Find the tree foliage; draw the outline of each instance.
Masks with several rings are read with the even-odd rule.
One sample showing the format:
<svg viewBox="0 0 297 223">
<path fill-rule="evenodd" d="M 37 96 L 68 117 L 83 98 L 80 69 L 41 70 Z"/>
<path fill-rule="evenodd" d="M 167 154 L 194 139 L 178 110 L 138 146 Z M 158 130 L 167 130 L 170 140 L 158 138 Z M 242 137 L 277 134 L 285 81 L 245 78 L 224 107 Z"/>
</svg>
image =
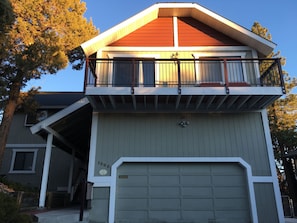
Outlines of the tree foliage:
<svg viewBox="0 0 297 223">
<path fill-rule="evenodd" d="M 297 129 L 296 125 L 297 117 L 297 95 L 291 93 L 293 88 L 297 86 L 297 82 L 296 78 L 291 78 L 287 72 L 283 70 L 283 75 L 287 94 L 276 101 L 268 108 L 268 112 L 270 128 L 274 152 L 278 163 L 284 168 L 285 178 L 279 176 L 281 189 L 283 194 L 288 194 L 294 201 L 297 205 L 297 183 L 295 175 L 296 175 L 296 166 L 293 166 L 292 158 L 294 160 L 297 156 L 296 149 L 297 151 Z M 266 39 L 271 40 L 272 38 L 267 28 L 262 27 L 258 22 L 255 22 L 252 28 L 252 32 L 257 34 Z M 267 57 L 280 57 L 280 52 L 273 52 Z M 284 66 L 286 61 L 284 57 L 281 57 L 282 66 L 283 64 Z M 282 170 L 279 170 L 278 173 L 282 175 Z"/>
<path fill-rule="evenodd" d="M 0 21 L 2 26 L 0 32 L 0 105 L 3 110 L 3 115 L 0 130 L 0 167 L 2 160 L 7 137 L 14 112 L 18 107 L 22 103 L 28 98 L 25 93 L 21 93 L 21 89 L 32 79 L 38 79 L 47 74 L 54 74 L 61 69 L 65 68 L 70 61 L 74 69 L 81 69 L 84 61 L 84 55 L 82 50 L 80 44 L 98 34 L 98 30 L 94 26 L 91 21 L 89 21 L 83 16 L 86 9 L 85 3 L 77 0 L 1 0 L 0 5 Z M 30 95 L 37 89 L 34 89 L 27 94 Z"/>
</svg>

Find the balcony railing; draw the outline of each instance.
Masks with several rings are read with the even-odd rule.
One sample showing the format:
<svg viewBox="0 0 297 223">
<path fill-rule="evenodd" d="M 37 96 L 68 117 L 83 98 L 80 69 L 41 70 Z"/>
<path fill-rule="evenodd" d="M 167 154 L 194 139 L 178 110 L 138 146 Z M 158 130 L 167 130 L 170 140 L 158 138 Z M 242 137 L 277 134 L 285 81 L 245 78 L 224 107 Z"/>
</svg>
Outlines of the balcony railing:
<svg viewBox="0 0 297 223">
<path fill-rule="evenodd" d="M 229 88 L 234 86 L 239 87 L 257 86 L 258 87 L 281 87 L 284 94 L 285 89 L 281 66 L 280 59 L 258 59 L 226 58 L 217 58 L 207 57 L 209 58 L 189 59 L 163 59 L 141 58 L 135 58 L 93 59 L 89 58 L 86 63 L 85 78 L 85 89 L 88 87 L 130 87 L 132 92 L 135 87 L 174 87 L 179 89 L 178 93 L 182 87 L 214 87 L 218 86 L 226 88 L 226 92 L 228 95 Z"/>
</svg>

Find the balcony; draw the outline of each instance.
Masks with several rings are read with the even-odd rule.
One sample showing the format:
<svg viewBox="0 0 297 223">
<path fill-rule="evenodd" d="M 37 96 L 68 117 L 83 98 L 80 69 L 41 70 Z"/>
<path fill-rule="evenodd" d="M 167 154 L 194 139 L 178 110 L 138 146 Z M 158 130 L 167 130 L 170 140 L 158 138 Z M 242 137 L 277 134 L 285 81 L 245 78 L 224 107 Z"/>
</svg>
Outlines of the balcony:
<svg viewBox="0 0 297 223">
<path fill-rule="evenodd" d="M 88 59 L 86 63 L 85 78 L 85 92 L 95 111 L 110 112 L 145 112 L 149 111 L 156 112 L 199 112 L 244 111 L 254 110 L 266 108 L 270 104 L 285 93 L 285 89 L 280 62 L 280 59 L 260 59 L 224 58 L 213 57 L 203 58 L 197 59 L 164 59 L 140 58 Z"/>
</svg>

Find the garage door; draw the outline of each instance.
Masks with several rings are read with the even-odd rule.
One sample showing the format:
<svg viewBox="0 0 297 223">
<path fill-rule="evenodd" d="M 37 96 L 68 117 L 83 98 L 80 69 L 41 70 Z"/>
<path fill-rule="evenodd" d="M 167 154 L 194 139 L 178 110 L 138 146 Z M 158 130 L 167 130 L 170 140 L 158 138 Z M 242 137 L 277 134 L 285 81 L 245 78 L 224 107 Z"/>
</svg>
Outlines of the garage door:
<svg viewBox="0 0 297 223">
<path fill-rule="evenodd" d="M 134 223 L 147 222 L 181 222 L 194 223 L 198 222 L 215 223 L 246 223 L 250 222 L 250 212 L 248 200 L 248 195 L 246 179 L 244 170 L 240 165 L 233 163 L 165 163 L 126 163 L 118 168 L 117 182 L 115 218 L 116 222 Z"/>
</svg>

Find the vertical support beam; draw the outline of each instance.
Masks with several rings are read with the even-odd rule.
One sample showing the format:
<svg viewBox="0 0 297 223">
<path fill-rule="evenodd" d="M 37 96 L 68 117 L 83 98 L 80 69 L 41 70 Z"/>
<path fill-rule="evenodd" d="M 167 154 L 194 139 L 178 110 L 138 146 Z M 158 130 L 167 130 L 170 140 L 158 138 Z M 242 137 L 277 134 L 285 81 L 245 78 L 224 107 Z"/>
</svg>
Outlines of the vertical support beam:
<svg viewBox="0 0 297 223">
<path fill-rule="evenodd" d="M 75 155 L 75 151 L 76 150 L 72 149 L 72 156 L 70 165 L 69 170 L 68 184 L 68 188 L 67 191 L 70 195 L 70 199 L 72 202 L 73 198 L 72 183 L 74 169 Z"/>
<path fill-rule="evenodd" d="M 47 137 L 47 142 L 45 156 L 44 161 L 42 178 L 41 185 L 39 201 L 39 208 L 44 208 L 45 206 L 46 195 L 48 179 L 50 163 L 51 158 L 52 146 L 53 138 L 53 134 L 49 133 Z"/>
<path fill-rule="evenodd" d="M 229 86 L 228 71 L 227 64 L 227 60 L 225 57 L 223 61 L 224 67 L 224 74 L 225 82 L 226 94 L 229 94 Z"/>
</svg>

